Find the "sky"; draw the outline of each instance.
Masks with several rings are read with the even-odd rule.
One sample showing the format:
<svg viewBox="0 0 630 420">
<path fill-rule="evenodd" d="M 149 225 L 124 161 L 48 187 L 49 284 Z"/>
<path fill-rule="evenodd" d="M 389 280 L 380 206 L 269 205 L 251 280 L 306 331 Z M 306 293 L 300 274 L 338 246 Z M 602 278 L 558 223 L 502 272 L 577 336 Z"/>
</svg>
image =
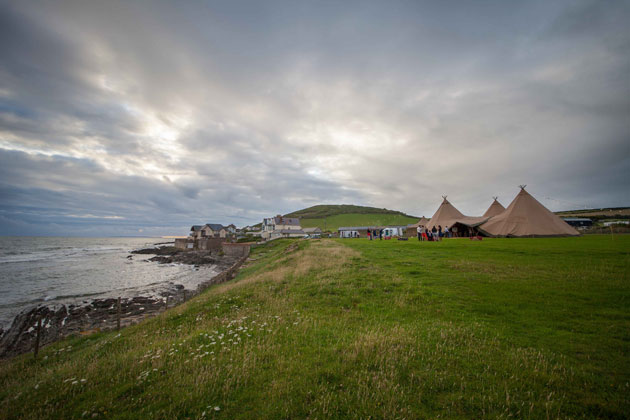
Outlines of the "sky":
<svg viewBox="0 0 630 420">
<path fill-rule="evenodd" d="M 242 226 L 317 204 L 357 204 L 399 210 L 415 216 L 432 216 L 445 195 L 465 215 L 481 215 L 496 196 L 506 207 L 525 183 L 529 192 L 551 210 L 630 206 L 630 1 L 364 1 L 260 2 L 87 1 L 21 2 L 0 0 L 0 235 L 186 235 L 192 224 L 219 223 Z"/>
</svg>

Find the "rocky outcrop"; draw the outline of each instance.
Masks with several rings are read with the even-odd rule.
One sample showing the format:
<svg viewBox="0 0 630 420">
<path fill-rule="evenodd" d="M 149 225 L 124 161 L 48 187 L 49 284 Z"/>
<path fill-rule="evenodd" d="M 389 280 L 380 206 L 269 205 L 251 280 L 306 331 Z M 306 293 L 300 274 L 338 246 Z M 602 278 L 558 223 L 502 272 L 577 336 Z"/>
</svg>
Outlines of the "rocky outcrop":
<svg viewBox="0 0 630 420">
<path fill-rule="evenodd" d="M 39 306 L 23 312 L 16 316 L 10 328 L 0 336 L 0 358 L 6 358 L 30 351 L 34 348 L 38 320 L 41 319 L 40 346 L 48 344 L 73 334 L 84 334 L 117 328 L 118 310 L 117 299 L 96 299 L 83 305 Z M 211 285 L 224 282 L 234 278 L 239 268 L 248 257 L 237 258 L 212 256 L 207 251 L 193 258 L 202 258 L 195 261 L 209 261 L 212 257 L 214 262 L 205 262 L 205 264 L 215 264 L 223 271 L 197 286 L 197 290 L 187 290 L 181 285 L 174 285 L 160 296 L 154 297 L 137 297 L 121 300 L 120 321 L 122 327 L 136 323 L 147 317 L 153 316 L 163 311 L 192 297 Z"/>
<path fill-rule="evenodd" d="M 149 259 L 149 261 L 161 263 L 177 263 L 195 265 L 208 265 L 212 264 L 224 267 L 228 267 L 234 262 L 234 258 L 224 256 L 218 251 L 200 250 L 198 251 L 184 250 L 169 246 L 164 247 L 143 249 L 130 252 L 133 254 L 154 254 L 155 256 Z"/>
<path fill-rule="evenodd" d="M 23 312 L 16 316 L 11 326 L 0 339 L 0 357 L 12 356 L 32 350 L 35 342 L 38 320 L 41 319 L 40 346 L 54 342 L 61 338 L 74 334 L 112 329 L 117 327 L 117 299 L 112 298 L 108 299 L 97 299 L 84 305 L 60 305 L 52 307 L 44 306 L 39 306 Z M 136 297 L 129 299 L 121 299 L 121 326 L 128 325 L 136 322 L 150 315 L 155 314 L 165 309 L 166 299 L 159 297 Z M 180 287 L 181 293 L 183 295 L 183 287 Z M 183 300 L 183 296 L 178 299 Z"/>
</svg>

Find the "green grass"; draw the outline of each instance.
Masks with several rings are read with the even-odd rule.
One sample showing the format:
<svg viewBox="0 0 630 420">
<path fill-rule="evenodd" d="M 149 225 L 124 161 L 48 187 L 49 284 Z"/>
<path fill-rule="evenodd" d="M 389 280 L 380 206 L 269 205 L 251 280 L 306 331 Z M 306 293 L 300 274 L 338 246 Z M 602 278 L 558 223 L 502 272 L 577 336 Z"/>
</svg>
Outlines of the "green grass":
<svg viewBox="0 0 630 420">
<path fill-rule="evenodd" d="M 452 240 L 435 243 L 354 240 L 276 241 L 253 251 L 253 260 L 233 282 L 215 286 L 183 305 L 136 326 L 121 331 L 70 339 L 44 348 L 37 362 L 29 354 L 0 364 L 0 418 L 229 418 L 530 418 L 627 418 L 630 408 L 630 236 L 593 236 L 579 238 Z M 297 242 L 297 249 L 286 248 Z"/>
<path fill-rule="evenodd" d="M 318 205 L 290 213 L 285 215 L 287 217 L 297 217 L 309 219 L 323 218 L 343 214 L 385 214 L 413 217 L 399 211 L 371 207 L 343 204 L 345 205 Z"/>
<path fill-rule="evenodd" d="M 350 227 L 351 226 L 372 226 L 405 225 L 417 222 L 418 218 L 403 215 L 393 214 L 341 214 L 324 218 L 303 218 L 300 222 L 302 227 L 318 227 L 324 231 L 329 231 L 336 232 L 340 226 Z"/>
</svg>

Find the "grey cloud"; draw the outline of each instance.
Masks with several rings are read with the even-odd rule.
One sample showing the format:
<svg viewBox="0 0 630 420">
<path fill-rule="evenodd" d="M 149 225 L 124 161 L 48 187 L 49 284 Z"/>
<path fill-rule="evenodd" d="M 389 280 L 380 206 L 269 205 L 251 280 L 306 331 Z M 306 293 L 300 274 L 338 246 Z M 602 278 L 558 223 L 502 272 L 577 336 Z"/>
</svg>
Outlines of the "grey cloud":
<svg viewBox="0 0 630 420">
<path fill-rule="evenodd" d="M 54 234 L 67 225 L 84 234 L 103 231 L 122 233 L 141 228 L 146 232 L 174 233 L 195 221 L 231 222 L 231 217 L 251 224 L 268 214 L 282 213 L 319 203 L 353 203 L 400 209 L 416 215 L 431 215 L 445 193 L 467 214 L 482 213 L 497 193 L 506 205 L 523 182 L 554 211 L 579 200 L 597 205 L 624 205 L 628 203 L 630 84 L 630 34 L 625 23 L 630 15 L 626 2 L 579 1 L 506 3 L 501 1 L 467 2 L 320 2 L 316 3 L 252 2 L 145 3 L 68 1 L 55 3 L 0 3 L 0 145 L 3 233 L 24 229 L 25 222 Z M 120 219 L 80 219 L 72 214 L 124 217 Z"/>
</svg>

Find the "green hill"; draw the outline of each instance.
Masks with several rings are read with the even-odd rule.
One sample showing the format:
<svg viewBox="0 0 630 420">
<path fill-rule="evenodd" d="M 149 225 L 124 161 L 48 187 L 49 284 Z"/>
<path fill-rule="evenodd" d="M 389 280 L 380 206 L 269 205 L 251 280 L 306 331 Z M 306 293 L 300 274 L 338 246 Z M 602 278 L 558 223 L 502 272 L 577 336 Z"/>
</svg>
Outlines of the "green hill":
<svg viewBox="0 0 630 420">
<path fill-rule="evenodd" d="M 335 231 L 341 226 L 372 226 L 405 225 L 415 223 L 420 218 L 411 216 L 399 211 L 370 207 L 351 205 L 318 205 L 284 215 L 287 217 L 300 217 L 302 227 L 318 227 L 324 231 Z"/>
<path fill-rule="evenodd" d="M 334 232 L 341 226 L 384 226 L 405 225 L 417 222 L 418 218 L 394 214 L 354 214 L 343 214 L 322 218 L 305 218 L 301 219 L 301 226 L 305 228 L 308 227 L 318 227 L 324 231 L 329 231 Z"/>
<path fill-rule="evenodd" d="M 285 215 L 287 217 L 296 217 L 310 219 L 328 217 L 343 214 L 380 214 L 397 215 L 409 217 L 413 217 L 402 212 L 383 208 L 379 208 L 342 204 L 344 205 L 318 205 L 290 213 Z"/>
<path fill-rule="evenodd" d="M 630 410 L 630 309 L 630 280 L 629 263 L 630 236 L 592 236 L 576 238 L 446 240 L 442 242 L 343 240 L 277 240 L 253 250 L 250 260 L 233 281 L 211 287 L 189 301 L 141 323 L 121 330 L 71 338 L 42 348 L 37 361 L 29 354 L 0 362 L 0 419 L 203 419 L 408 418 L 488 419 L 503 418 L 626 418 Z"/>
</svg>

